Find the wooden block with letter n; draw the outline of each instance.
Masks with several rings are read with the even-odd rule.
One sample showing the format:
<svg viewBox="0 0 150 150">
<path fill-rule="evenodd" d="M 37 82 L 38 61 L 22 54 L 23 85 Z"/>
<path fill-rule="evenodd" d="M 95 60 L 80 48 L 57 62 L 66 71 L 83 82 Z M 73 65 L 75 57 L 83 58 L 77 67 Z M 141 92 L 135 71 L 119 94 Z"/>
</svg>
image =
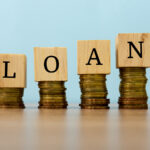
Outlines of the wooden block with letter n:
<svg viewBox="0 0 150 150">
<path fill-rule="evenodd" d="M 117 39 L 116 37 L 116 41 L 117 59 L 117 68 L 124 67 L 150 67 L 150 33 L 126 33 L 122 34 L 118 34 Z"/>
<path fill-rule="evenodd" d="M 107 76 L 105 75 L 110 73 L 110 41 L 108 40 L 80 40 L 82 41 L 78 41 L 77 45 L 78 59 L 77 58 L 78 66 L 78 73 L 80 76 L 80 86 L 82 94 L 81 97 L 81 105 L 80 103 L 81 108 L 99 109 L 108 108 L 109 100 L 107 97 L 106 77 Z"/>
<path fill-rule="evenodd" d="M 35 47 L 34 50 L 34 55 L 35 75 L 35 81 L 36 81 L 40 82 L 38 83 L 40 90 L 40 97 L 39 108 L 66 108 L 67 106 L 67 104 L 65 92 L 65 88 L 64 84 L 66 80 L 67 82 L 67 49 L 63 47 Z"/>
<path fill-rule="evenodd" d="M 26 56 L 21 54 L 0 54 L 0 107 L 8 108 L 24 108 L 24 105 L 22 99 L 24 89 L 26 86 Z"/>
<path fill-rule="evenodd" d="M 120 75 L 121 81 L 120 86 L 120 90 L 119 107 L 122 108 L 137 108 L 141 109 L 146 108 L 148 107 L 147 102 L 148 96 L 147 98 L 146 88 L 146 84 L 147 80 L 146 75 L 146 68 L 150 66 L 150 33 L 125 33 L 123 34 L 118 34 L 117 38 L 116 39 L 116 44 L 117 66 L 120 70 Z"/>
</svg>

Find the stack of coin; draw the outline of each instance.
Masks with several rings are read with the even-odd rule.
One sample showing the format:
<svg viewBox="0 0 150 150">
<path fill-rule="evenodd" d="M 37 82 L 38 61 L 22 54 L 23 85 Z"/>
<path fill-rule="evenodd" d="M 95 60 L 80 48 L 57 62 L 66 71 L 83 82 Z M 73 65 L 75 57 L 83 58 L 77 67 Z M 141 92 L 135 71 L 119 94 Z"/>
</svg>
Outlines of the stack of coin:
<svg viewBox="0 0 150 150">
<path fill-rule="evenodd" d="M 146 87 L 147 80 L 146 75 L 146 69 L 141 67 L 123 67 L 125 68 L 120 68 L 120 76 L 121 80 L 120 87 L 120 93 L 119 104 L 119 108 L 129 108 L 133 109 L 133 108 L 137 109 L 148 108 L 147 102 L 147 98 Z"/>
<path fill-rule="evenodd" d="M 40 89 L 39 94 L 40 92 L 40 97 L 39 108 L 47 108 L 54 109 L 63 108 L 67 108 L 68 103 L 67 105 L 65 90 L 66 90 L 66 89 L 64 85 L 64 81 L 39 81 L 38 85 Z"/>
<path fill-rule="evenodd" d="M 24 105 L 22 100 L 24 89 L 25 88 L 0 88 L 0 108 L 24 108 Z"/>
<path fill-rule="evenodd" d="M 110 108 L 108 107 L 109 101 L 110 100 L 106 98 L 107 96 L 106 79 L 106 75 L 104 74 L 81 74 L 80 77 L 80 86 L 82 94 L 81 97 L 81 105 L 80 103 L 81 108 L 90 109 L 101 109 Z"/>
</svg>

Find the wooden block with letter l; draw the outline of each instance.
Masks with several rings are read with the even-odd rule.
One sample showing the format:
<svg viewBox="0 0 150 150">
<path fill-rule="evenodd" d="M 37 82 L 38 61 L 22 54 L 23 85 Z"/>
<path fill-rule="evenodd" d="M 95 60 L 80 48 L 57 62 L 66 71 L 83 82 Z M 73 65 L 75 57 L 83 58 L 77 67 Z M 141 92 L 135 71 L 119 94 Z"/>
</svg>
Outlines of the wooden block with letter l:
<svg viewBox="0 0 150 150">
<path fill-rule="evenodd" d="M 78 73 L 80 76 L 80 86 L 82 94 L 81 95 L 81 105 L 80 103 L 81 108 L 92 109 L 104 109 L 109 108 L 108 103 L 109 105 L 109 99 L 107 99 L 107 95 L 106 78 L 106 74 L 110 74 L 110 41 L 108 40 L 82 40 L 77 42 L 77 53 Z"/>
<path fill-rule="evenodd" d="M 35 75 L 35 81 L 37 81 L 40 89 L 40 97 L 39 108 L 66 108 L 67 106 L 66 96 L 65 91 L 66 89 L 64 85 L 65 81 L 67 81 L 67 49 L 63 47 L 35 47 L 34 50 L 34 55 Z"/>
<path fill-rule="evenodd" d="M 120 86 L 120 90 L 119 107 L 122 108 L 129 108 L 133 109 L 134 108 L 138 109 L 148 108 L 147 102 L 148 96 L 147 98 L 146 85 L 147 81 L 146 74 L 146 68 L 150 66 L 150 33 L 123 33 L 118 35 L 116 39 L 116 57 L 117 55 L 116 65 L 120 70 L 120 75 L 121 81 Z"/>
<path fill-rule="evenodd" d="M 24 108 L 24 105 L 22 100 L 24 89 L 26 86 L 26 56 L 22 54 L 0 54 L 0 108 Z"/>
</svg>

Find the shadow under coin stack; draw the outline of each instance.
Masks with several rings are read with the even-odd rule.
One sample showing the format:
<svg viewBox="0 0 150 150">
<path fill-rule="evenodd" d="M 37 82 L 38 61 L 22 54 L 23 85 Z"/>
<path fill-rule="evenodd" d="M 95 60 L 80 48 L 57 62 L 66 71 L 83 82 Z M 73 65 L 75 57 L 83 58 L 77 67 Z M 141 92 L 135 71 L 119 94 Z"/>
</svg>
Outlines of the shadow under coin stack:
<svg viewBox="0 0 150 150">
<path fill-rule="evenodd" d="M 148 108 L 147 101 L 146 85 L 147 81 L 146 74 L 146 69 L 141 67 L 129 67 L 125 68 L 120 68 L 120 76 L 121 80 L 120 87 L 120 93 L 119 104 L 119 108 L 142 108 Z"/>
<path fill-rule="evenodd" d="M 81 108 L 97 109 L 104 108 L 110 108 L 108 107 L 109 101 L 109 99 L 107 99 L 107 95 L 106 80 L 106 75 L 104 74 L 82 74 L 84 75 L 80 75 L 80 86 L 82 94 L 81 95 L 81 105 L 80 103 Z"/>
<path fill-rule="evenodd" d="M 39 108 L 67 108 L 68 103 L 67 105 L 65 90 L 66 90 L 66 89 L 64 85 L 64 81 L 40 81 L 38 84 L 38 85 L 40 89 L 40 97 Z"/>
</svg>

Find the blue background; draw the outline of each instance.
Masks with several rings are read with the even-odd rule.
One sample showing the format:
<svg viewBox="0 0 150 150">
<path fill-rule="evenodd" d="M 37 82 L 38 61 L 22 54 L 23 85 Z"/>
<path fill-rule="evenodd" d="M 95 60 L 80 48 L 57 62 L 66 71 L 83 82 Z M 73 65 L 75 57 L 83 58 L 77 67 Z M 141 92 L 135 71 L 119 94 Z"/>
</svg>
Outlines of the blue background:
<svg viewBox="0 0 150 150">
<path fill-rule="evenodd" d="M 34 64 L 33 47 L 37 46 L 46 47 L 51 47 L 55 46 L 68 47 L 68 82 L 66 83 L 67 91 L 67 99 L 69 103 L 79 103 L 80 99 L 79 78 L 77 74 L 77 40 L 111 40 L 111 74 L 107 78 L 107 85 L 109 94 L 108 96 L 111 100 L 112 103 L 116 103 L 120 94 L 118 90 L 120 80 L 119 77 L 119 72 L 116 68 L 115 45 L 115 38 L 118 33 L 150 32 L 150 0 L 77 0 L 0 0 L 0 53 L 21 53 L 27 55 L 27 89 L 25 90 L 24 99 L 25 103 L 37 103 L 39 99 L 38 89 L 37 84 L 34 80 Z M 150 96 L 150 80 L 147 85 L 148 96 Z M 149 79 L 150 73 L 149 68 L 147 71 L 147 76 Z"/>
</svg>

